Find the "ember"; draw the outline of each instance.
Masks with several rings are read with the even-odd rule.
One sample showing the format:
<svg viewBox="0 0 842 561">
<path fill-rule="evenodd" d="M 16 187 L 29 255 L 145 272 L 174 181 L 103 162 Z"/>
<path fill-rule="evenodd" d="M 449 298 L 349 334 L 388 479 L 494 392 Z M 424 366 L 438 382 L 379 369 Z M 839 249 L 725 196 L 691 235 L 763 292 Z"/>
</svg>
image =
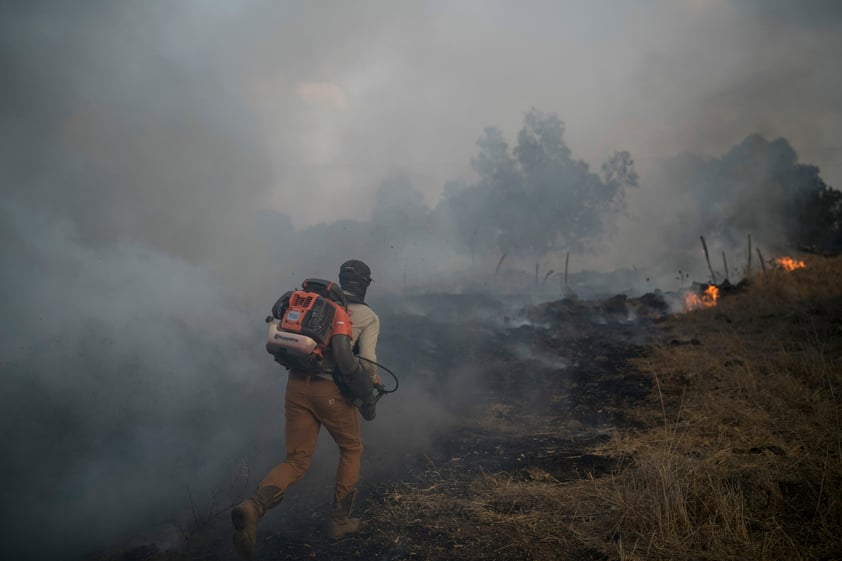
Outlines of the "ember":
<svg viewBox="0 0 842 561">
<path fill-rule="evenodd" d="M 801 260 L 796 260 L 786 256 L 775 259 L 775 262 L 778 266 L 787 271 L 792 271 L 801 268 L 805 268 L 805 263 Z"/>
<path fill-rule="evenodd" d="M 700 294 L 692 293 L 688 293 L 685 298 L 685 306 L 688 311 L 703 308 L 712 307 L 716 305 L 719 294 L 719 289 L 714 285 L 709 285 L 705 291 Z"/>
</svg>

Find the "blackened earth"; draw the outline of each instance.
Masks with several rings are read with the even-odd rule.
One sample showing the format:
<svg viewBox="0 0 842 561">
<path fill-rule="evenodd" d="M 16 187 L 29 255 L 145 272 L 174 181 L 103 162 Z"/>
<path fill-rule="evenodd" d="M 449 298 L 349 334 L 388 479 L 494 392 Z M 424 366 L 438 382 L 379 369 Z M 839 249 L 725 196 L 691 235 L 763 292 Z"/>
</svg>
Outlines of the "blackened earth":
<svg viewBox="0 0 842 561">
<path fill-rule="evenodd" d="M 668 311 L 662 296 L 653 293 L 632 299 L 621 295 L 602 300 L 581 301 L 571 298 L 530 306 L 484 295 L 425 294 L 382 303 L 378 307 L 382 325 L 379 360 L 401 376 L 402 387 L 384 403 L 399 407 L 400 400 L 420 388 L 443 404 L 454 420 L 421 452 L 396 456 L 382 450 L 366 451 L 356 513 L 364 519 L 382 503 L 382 497 L 397 486 L 415 485 L 422 488 L 445 480 L 455 491 L 481 473 L 508 473 L 519 476 L 535 466 L 559 481 L 610 473 L 622 461 L 592 454 L 591 447 L 605 441 L 613 429 L 632 424 L 624 412 L 650 392 L 650 379 L 627 363 L 629 358 L 641 356 L 654 333 L 653 327 Z M 370 530 L 332 543 L 325 534 L 329 504 L 289 493 L 290 498 L 263 520 L 258 534 L 258 560 L 318 559 L 328 561 L 363 559 L 390 561 L 405 558 L 395 543 L 379 543 Z M 227 512 L 223 512 L 177 549 L 163 552 L 148 544 L 134 547 L 111 559 L 138 561 L 146 559 L 237 559 L 231 547 Z M 414 527 L 404 541 L 419 543 L 446 538 Z M 392 380 L 384 374 L 387 387 Z"/>
</svg>

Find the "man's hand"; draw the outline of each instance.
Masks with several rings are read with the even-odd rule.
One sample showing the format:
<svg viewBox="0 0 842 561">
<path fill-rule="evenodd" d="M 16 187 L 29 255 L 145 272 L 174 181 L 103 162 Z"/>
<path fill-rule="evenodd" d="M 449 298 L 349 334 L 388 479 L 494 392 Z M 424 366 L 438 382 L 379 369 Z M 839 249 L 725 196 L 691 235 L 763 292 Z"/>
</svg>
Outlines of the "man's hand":
<svg viewBox="0 0 842 561">
<path fill-rule="evenodd" d="M 370 421 L 374 419 L 376 415 L 376 402 L 373 400 L 369 401 L 360 405 L 360 411 L 362 415 L 365 420 Z"/>
<path fill-rule="evenodd" d="M 382 381 L 379 375 L 375 374 L 372 379 L 373 385 L 376 386 L 382 385 Z"/>
</svg>

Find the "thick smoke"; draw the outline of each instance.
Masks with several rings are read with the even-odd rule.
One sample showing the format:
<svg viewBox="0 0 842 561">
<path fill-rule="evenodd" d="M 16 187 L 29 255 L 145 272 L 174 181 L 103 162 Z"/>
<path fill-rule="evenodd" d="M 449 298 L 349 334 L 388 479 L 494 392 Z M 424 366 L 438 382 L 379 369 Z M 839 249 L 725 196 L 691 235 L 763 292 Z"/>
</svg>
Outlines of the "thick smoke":
<svg viewBox="0 0 842 561">
<path fill-rule="evenodd" d="M 0 9 L 0 155 L 3 328 L 0 350 L 3 432 L 3 558 L 72 558 L 161 523 L 180 522 L 191 497 L 201 506 L 246 463 L 253 479 L 282 456 L 282 373 L 264 354 L 262 318 L 276 297 L 309 276 L 335 278 L 338 264 L 351 257 L 366 260 L 374 270 L 369 299 L 385 320 L 381 358 L 402 376 L 402 391 L 384 401 L 377 422 L 365 426 L 367 473 L 386 474 L 392 459 L 420 452 L 482 380 L 476 366 L 456 356 L 423 365 L 412 357 L 456 354 L 464 341 L 442 324 L 419 340 L 391 329 L 399 316 L 436 316 L 429 308 L 414 309 L 402 296 L 428 292 L 507 293 L 515 304 L 558 297 L 569 250 L 571 286 L 582 293 L 665 287 L 680 269 L 705 277 L 699 234 L 736 264 L 747 233 L 770 254 L 791 242 L 789 189 L 808 190 L 834 170 L 839 157 L 814 149 L 837 146 L 839 13 L 827 3 L 820 20 L 783 3 L 595 2 L 590 12 L 577 3 L 537 2 L 516 10 L 509 1 L 452 4 L 243 2 L 29 2 L 5 2 Z M 531 106 L 557 117 L 564 133 L 552 164 L 524 167 L 537 129 L 521 133 Z M 488 126 L 504 141 L 518 181 L 490 181 L 478 163 L 489 144 Z M 486 197 L 486 188 L 531 188 L 519 213 L 500 214 L 500 206 L 518 199 Z M 330 443 L 323 443 L 310 479 L 329 487 L 334 467 Z M 581 212 L 553 222 L 559 204 Z M 776 42 L 756 42 L 772 30 Z"/>
<path fill-rule="evenodd" d="M 4 204 L 2 209 L 4 266 L 0 275 L 0 288 L 7 297 L 3 305 L 3 336 L 0 345 L 4 389 L 0 406 L 9 429 L 3 434 L 4 528 L 3 548 L 9 558 L 54 558 L 60 550 L 71 558 L 86 547 L 100 545 L 142 525 L 177 521 L 175 514 L 188 503 L 186 489 L 192 488 L 199 502 L 218 481 L 232 476 L 257 439 L 260 415 L 277 415 L 250 403 L 260 394 L 280 395 L 278 381 L 261 368 L 252 341 L 260 335 L 243 312 L 235 308 L 201 268 L 155 250 L 123 242 L 92 247 L 81 245 L 74 225 L 42 211 Z"/>
<path fill-rule="evenodd" d="M 3 423 L 15 429 L 4 432 L 3 556 L 16 559 L 71 558 L 162 523 L 189 524 L 181 515 L 192 499 L 204 511 L 212 493 L 237 475 L 245 461 L 253 480 L 282 456 L 282 373 L 264 354 L 262 316 L 275 297 L 307 276 L 334 278 L 339 263 L 351 256 L 382 262 L 361 251 L 370 240 L 351 237 L 344 247 L 342 229 L 297 233 L 287 215 L 262 210 L 266 190 L 281 174 L 277 142 L 271 141 L 250 95 L 256 69 L 243 64 L 254 47 L 255 18 L 229 12 L 224 6 L 120 6 L 103 2 L 63 7 L 31 4 L 3 7 L 2 66 L 9 85 L 2 93 L 2 243 L 3 339 L 0 353 Z M 284 210 L 306 212 L 316 202 L 303 191 Z M 403 410 L 439 416 L 421 397 Z M 327 481 L 335 468 L 326 461 L 310 477 Z M 272 49 L 291 60 L 298 52 L 277 45 Z M 419 423 L 425 435 L 432 424 Z M 380 440 L 395 447 L 387 434 Z"/>
<path fill-rule="evenodd" d="M 769 139 L 751 134 L 718 157 L 708 157 L 687 153 L 661 161 L 647 177 L 645 186 L 629 194 L 629 212 L 619 219 L 617 236 L 607 240 L 602 246 L 616 265 L 636 266 L 662 289 L 670 284 L 669 277 L 678 274 L 678 281 L 710 279 L 700 237 L 705 237 L 711 263 L 720 282 L 726 278 L 726 268 L 732 283 L 740 280 L 745 273 L 750 259 L 758 266 L 756 250 L 760 248 L 767 259 L 804 250 L 837 251 L 842 247 L 842 208 L 840 192 L 825 184 L 818 168 L 800 161 L 796 150 L 785 138 Z M 752 255 L 747 254 L 751 239 Z"/>
</svg>

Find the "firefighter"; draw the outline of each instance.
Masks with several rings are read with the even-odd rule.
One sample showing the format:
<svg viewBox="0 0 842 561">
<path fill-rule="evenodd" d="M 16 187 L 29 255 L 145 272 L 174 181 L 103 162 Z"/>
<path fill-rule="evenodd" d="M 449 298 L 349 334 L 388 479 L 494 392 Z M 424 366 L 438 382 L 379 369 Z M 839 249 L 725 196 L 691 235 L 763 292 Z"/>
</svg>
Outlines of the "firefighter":
<svg viewBox="0 0 842 561">
<path fill-rule="evenodd" d="M 376 349 L 380 326 L 378 315 L 365 304 L 366 291 L 371 281 L 370 269 L 363 261 L 350 260 L 342 264 L 339 275 L 341 288 L 349 300 L 349 313 L 352 324 L 351 336 L 335 334 L 331 339 L 328 356 L 339 371 L 339 379 L 351 382 L 341 389 L 330 372 L 315 372 L 289 371 L 285 399 L 285 419 L 286 459 L 271 469 L 259 484 L 256 493 L 232 509 L 233 541 L 238 553 L 246 559 L 254 559 L 257 524 L 267 511 L 280 504 L 288 487 L 302 478 L 310 466 L 321 426 L 325 427 L 338 447 L 340 453 L 328 533 L 334 539 L 358 532 L 361 524 L 360 519 L 350 517 L 356 493 L 362 452 L 361 428 L 357 407 L 367 421 L 375 418 L 374 384 L 380 384 L 375 365 Z M 359 348 L 359 356 L 363 358 L 362 366 L 352 353 L 355 346 Z"/>
<path fill-rule="evenodd" d="M 341 287 L 349 302 L 349 310 L 352 323 L 352 342 L 357 347 L 359 357 L 363 359 L 361 363 L 363 369 L 376 386 L 382 382 L 376 372 L 376 347 L 379 336 L 380 326 L 379 317 L 365 302 L 366 291 L 372 280 L 370 269 L 364 262 L 357 260 L 349 260 L 342 264 L 339 275 Z"/>
</svg>

